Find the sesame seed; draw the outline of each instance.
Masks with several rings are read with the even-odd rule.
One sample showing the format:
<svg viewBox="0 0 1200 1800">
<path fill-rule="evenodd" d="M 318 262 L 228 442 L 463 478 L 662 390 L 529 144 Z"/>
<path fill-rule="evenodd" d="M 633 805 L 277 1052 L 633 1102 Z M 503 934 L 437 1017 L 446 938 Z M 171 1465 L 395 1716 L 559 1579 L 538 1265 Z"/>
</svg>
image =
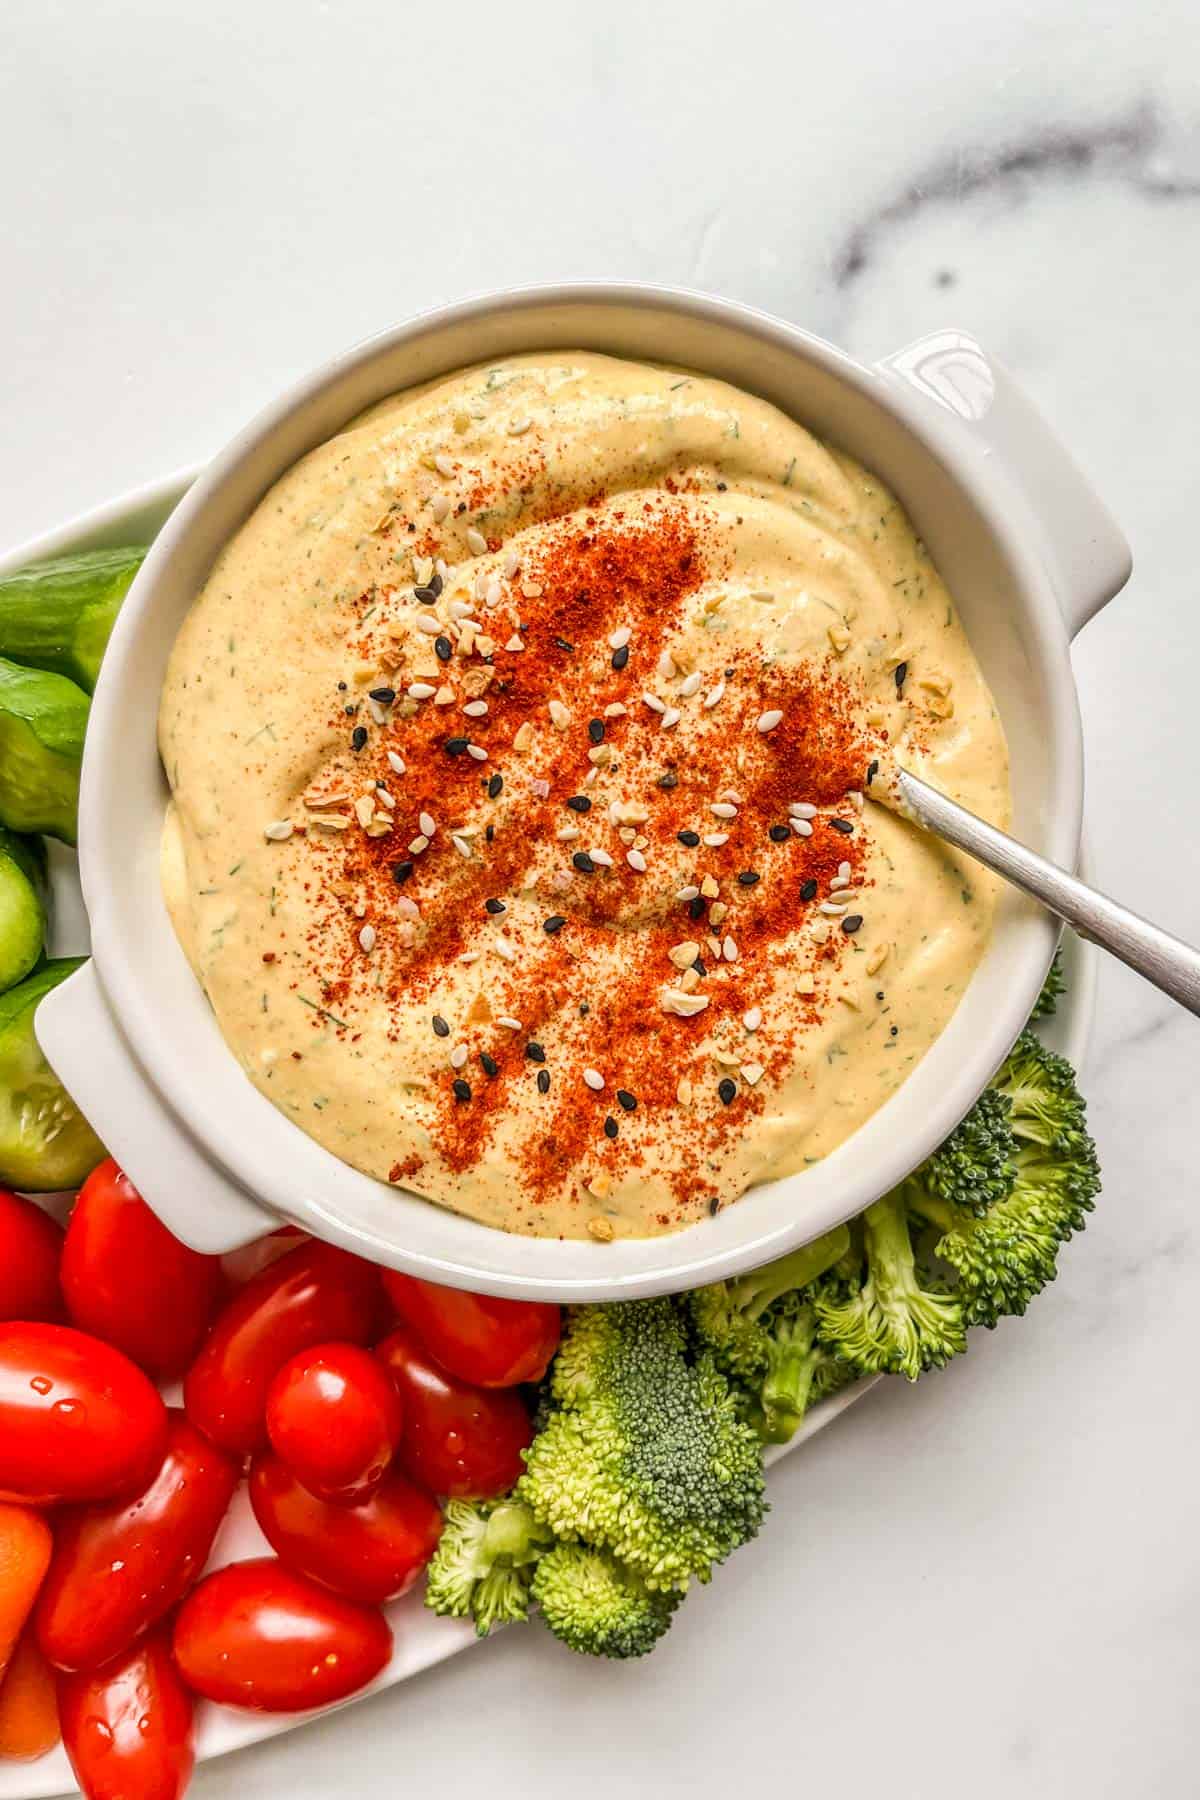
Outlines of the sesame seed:
<svg viewBox="0 0 1200 1800">
<path fill-rule="evenodd" d="M 402 895 L 398 897 L 395 903 L 395 909 L 398 916 L 405 919 L 414 920 L 420 918 L 420 908 L 411 898 Z"/>
<path fill-rule="evenodd" d="M 445 740 L 443 747 L 448 755 L 459 756 L 468 750 L 469 739 L 463 737 L 452 737 Z"/>
<path fill-rule="evenodd" d="M 417 630 L 427 635 L 436 637 L 440 633 L 441 627 L 440 622 L 435 616 L 428 614 L 421 614 L 416 617 L 415 623 Z"/>
<path fill-rule="evenodd" d="M 440 1015 L 433 1015 L 431 1021 L 433 1029 L 436 1035 L 443 1038 L 448 1037 L 450 1033 L 450 1027 L 446 1020 Z"/>
<path fill-rule="evenodd" d="M 744 870 L 739 872 L 736 879 L 739 885 L 749 888 L 757 884 L 761 878 L 759 872 L 752 870 Z"/>
<path fill-rule="evenodd" d="M 852 935 L 860 929 L 863 922 L 863 915 L 851 914 L 843 918 L 841 922 L 841 928 L 844 933 Z"/>
<path fill-rule="evenodd" d="M 585 813 L 591 810 L 592 803 L 591 799 L 584 795 L 573 795 L 567 799 L 566 806 L 579 813 Z"/>
<path fill-rule="evenodd" d="M 453 648 L 449 638 L 444 635 L 438 635 L 435 640 L 434 647 L 437 656 L 442 662 L 447 662 L 452 658 Z"/>
<path fill-rule="evenodd" d="M 697 886 L 689 884 L 676 892 L 675 899 L 681 902 L 689 902 L 699 897 L 700 890 Z"/>
<path fill-rule="evenodd" d="M 710 805 L 710 811 L 715 817 L 726 820 L 730 820 L 738 816 L 738 806 L 727 801 L 719 801 Z"/>
<path fill-rule="evenodd" d="M 601 848 L 593 848 L 590 852 L 593 863 L 599 867 L 610 868 L 614 866 L 614 859 L 607 851 Z"/>
<path fill-rule="evenodd" d="M 488 547 L 487 540 L 477 528 L 469 527 L 466 533 L 467 546 L 475 556 L 486 554 Z"/>
<path fill-rule="evenodd" d="M 815 898 L 818 890 L 818 882 L 814 879 L 808 879 L 802 885 L 800 889 L 800 898 L 804 901 L 810 901 Z"/>
<path fill-rule="evenodd" d="M 418 823 L 421 832 L 428 838 L 432 838 L 436 830 L 436 824 L 432 816 L 427 811 L 422 811 L 419 815 Z"/>
<path fill-rule="evenodd" d="M 832 817 L 828 821 L 831 828 L 844 835 L 853 835 L 854 827 L 851 821 L 838 817 Z"/>
<path fill-rule="evenodd" d="M 604 741 L 605 727 L 603 719 L 599 718 L 594 718 L 588 721 L 588 733 L 590 741 L 594 744 L 599 744 Z"/>
<path fill-rule="evenodd" d="M 410 853 L 414 856 L 422 854 L 428 847 L 430 839 L 424 835 L 418 835 L 410 842 L 408 846 Z"/>
<path fill-rule="evenodd" d="M 671 680 L 676 673 L 676 666 L 670 651 L 664 648 L 660 653 L 657 665 L 657 674 L 664 680 Z"/>
<path fill-rule="evenodd" d="M 405 860 L 392 864 L 392 873 L 393 879 L 397 885 L 403 885 L 411 876 L 414 869 L 413 861 Z"/>
<path fill-rule="evenodd" d="M 358 935 L 358 941 L 361 948 L 367 955 L 374 949 L 377 939 L 376 927 L 366 923 L 361 929 Z"/>
<path fill-rule="evenodd" d="M 791 817 L 809 821 L 816 816 L 817 810 L 816 806 L 805 802 L 795 802 L 789 804 L 788 811 Z"/>
<path fill-rule="evenodd" d="M 406 691 L 408 696 L 417 700 L 431 699 L 437 690 L 434 685 L 426 682 L 414 682 L 409 685 Z"/>
<path fill-rule="evenodd" d="M 488 752 L 484 747 L 468 742 L 467 747 L 467 755 L 472 759 L 481 762 L 488 760 Z"/>
<path fill-rule="evenodd" d="M 630 652 L 628 645 L 624 645 L 613 652 L 611 659 L 611 665 L 614 671 L 622 671 L 628 664 Z"/>
<path fill-rule="evenodd" d="M 831 915 L 838 915 L 845 912 L 846 902 L 842 900 L 840 901 L 828 901 L 822 902 L 819 909 L 822 914 Z"/>
<path fill-rule="evenodd" d="M 605 1136 L 613 1140 L 617 1137 L 619 1129 L 617 1120 L 610 1115 L 605 1118 L 603 1128 Z"/>
<path fill-rule="evenodd" d="M 499 796 L 503 788 L 503 778 L 498 772 L 489 779 L 487 790 L 489 798 L 495 798 Z"/>
<path fill-rule="evenodd" d="M 396 696 L 395 690 L 389 686 L 382 686 L 369 691 L 369 698 L 382 706 L 389 706 L 394 703 Z"/>
<path fill-rule="evenodd" d="M 738 960 L 739 952 L 735 940 L 727 934 L 723 940 L 721 946 L 722 953 L 725 961 L 732 962 Z"/>
<path fill-rule="evenodd" d="M 572 825 L 568 825 L 559 829 L 556 833 L 556 840 L 559 842 L 572 842 L 577 840 L 580 834 L 579 829 Z"/>
<path fill-rule="evenodd" d="M 486 607 L 490 610 L 499 605 L 503 596 L 503 588 L 499 577 L 493 576 L 486 583 L 483 596 Z"/>
<path fill-rule="evenodd" d="M 762 1013 L 760 1008 L 754 1007 L 744 1013 L 742 1021 L 746 1030 L 752 1033 L 758 1030 L 762 1022 Z"/>
<path fill-rule="evenodd" d="M 361 725 L 354 729 L 351 738 L 352 751 L 359 752 L 365 747 L 368 737 L 367 729 Z"/>
<path fill-rule="evenodd" d="M 908 673 L 908 661 L 903 661 L 897 665 L 894 674 L 895 685 L 898 691 L 902 690 Z"/>
<path fill-rule="evenodd" d="M 537 1087 L 539 1092 L 543 1094 L 548 1093 L 550 1086 L 550 1076 L 548 1071 L 543 1068 L 538 1071 L 537 1078 Z"/>
<path fill-rule="evenodd" d="M 468 1049 L 465 1044 L 459 1043 L 450 1051 L 449 1056 L 450 1065 L 457 1070 L 465 1065 L 468 1055 Z"/>
<path fill-rule="evenodd" d="M 516 953 L 511 943 L 503 935 L 497 935 L 492 942 L 492 948 L 497 956 L 506 961 L 514 962 Z"/>
<path fill-rule="evenodd" d="M 791 821 L 791 829 L 798 837 L 807 838 L 813 836 L 813 826 L 810 821 L 799 817 L 794 817 Z"/>
<path fill-rule="evenodd" d="M 499 1064 L 489 1053 L 481 1051 L 479 1060 L 486 1074 L 490 1077 L 495 1077 L 499 1071 Z"/>
<path fill-rule="evenodd" d="M 674 770 L 669 769 L 656 779 L 656 786 L 660 789 L 670 791 L 678 786 L 678 777 Z"/>
<path fill-rule="evenodd" d="M 507 428 L 509 435 L 521 435 L 530 428 L 532 421 L 527 415 L 516 415 L 511 419 Z"/>
<path fill-rule="evenodd" d="M 718 1095 L 724 1105 L 729 1106 L 735 1098 L 737 1091 L 736 1084 L 732 1078 L 724 1077 L 718 1085 Z"/>
<path fill-rule="evenodd" d="M 865 785 L 869 788 L 879 770 L 879 761 L 876 759 L 869 764 L 866 772 Z"/>
<path fill-rule="evenodd" d="M 436 523 L 441 523 L 446 517 L 450 510 L 451 502 L 447 495 L 438 493 L 430 499 L 430 510 Z"/>
<path fill-rule="evenodd" d="M 781 723 L 783 715 L 780 709 L 771 709 L 759 715 L 756 722 L 756 728 L 759 733 L 767 733 L 774 729 Z"/>
<path fill-rule="evenodd" d="M 704 906 L 704 898 L 698 893 L 689 903 L 689 916 L 694 920 L 698 920 L 703 916 Z"/>
<path fill-rule="evenodd" d="M 698 847 L 700 843 L 700 835 L 692 829 L 683 829 L 676 834 L 679 842 L 690 848 Z"/>
<path fill-rule="evenodd" d="M 626 859 L 629 866 L 639 873 L 646 873 L 647 865 L 644 853 L 634 847 L 627 852 Z"/>
<path fill-rule="evenodd" d="M 556 935 L 566 923 L 565 915 L 552 915 L 543 921 L 543 931 L 549 935 Z"/>
<path fill-rule="evenodd" d="M 434 457 L 435 469 L 446 478 L 452 476 L 454 472 L 454 464 L 450 457 L 444 453 L 439 453 Z"/>
<path fill-rule="evenodd" d="M 612 632 L 608 639 L 609 647 L 614 651 L 622 649 L 629 644 L 632 634 L 630 626 L 621 626 Z"/>
<path fill-rule="evenodd" d="M 768 834 L 771 840 L 776 843 L 780 843 L 788 841 L 790 833 L 788 827 L 783 825 L 773 825 L 769 830 Z"/>
<path fill-rule="evenodd" d="M 510 548 L 505 554 L 504 565 L 504 574 L 510 579 L 516 575 L 519 570 L 521 559 L 519 553 Z"/>
<path fill-rule="evenodd" d="M 293 834 L 293 825 L 288 819 L 269 822 L 264 828 L 264 836 L 267 840 L 280 842 L 285 841 Z"/>
<path fill-rule="evenodd" d="M 573 854 L 572 861 L 575 868 L 586 874 L 593 874 L 595 866 L 592 859 L 586 851 L 578 851 Z"/>
<path fill-rule="evenodd" d="M 507 909 L 505 903 L 498 898 L 492 897 L 485 900 L 485 910 L 490 914 L 496 916 L 502 915 Z"/>
<path fill-rule="evenodd" d="M 385 755 L 389 766 L 394 773 L 401 775 L 406 774 L 406 764 L 396 751 L 388 750 Z"/>
<path fill-rule="evenodd" d="M 465 703 L 462 709 L 464 715 L 473 718 L 480 718 L 486 716 L 489 710 L 487 701 L 482 699 L 475 699 Z"/>
<path fill-rule="evenodd" d="M 585 1067 L 582 1072 L 584 1083 L 593 1091 L 602 1091 L 605 1085 L 604 1077 L 600 1072 L 590 1067 Z"/>
<path fill-rule="evenodd" d="M 499 1015 L 496 1022 L 499 1026 L 514 1031 L 519 1031 L 522 1029 L 521 1022 L 515 1018 L 508 1015 Z"/>
<path fill-rule="evenodd" d="M 726 681 L 720 680 L 703 699 L 703 708 L 709 710 L 715 707 L 723 697 L 726 690 Z"/>
<path fill-rule="evenodd" d="M 472 1091 L 469 1082 L 458 1076 L 453 1082 L 452 1087 L 455 1098 L 461 1103 L 469 1102 L 472 1097 Z"/>
<path fill-rule="evenodd" d="M 675 707 L 668 707 L 662 714 L 660 721 L 660 728 L 665 730 L 674 727 L 682 716 L 680 710 Z"/>
<path fill-rule="evenodd" d="M 545 1063 L 545 1049 L 538 1041 L 530 1040 L 525 1047 L 525 1054 L 528 1060 L 538 1063 Z"/>
<path fill-rule="evenodd" d="M 851 875 L 851 866 L 849 861 L 843 860 L 839 865 L 837 873 L 839 878 L 844 878 L 848 881 Z"/>
<path fill-rule="evenodd" d="M 460 835 L 451 833 L 451 841 L 456 850 L 465 858 L 470 858 L 472 854 L 471 847 L 468 841 Z"/>
<path fill-rule="evenodd" d="M 850 886 L 848 877 L 839 874 L 831 879 L 829 884 L 831 892 Z"/>
<path fill-rule="evenodd" d="M 708 847 L 720 847 L 727 843 L 729 838 L 729 834 L 717 832 L 705 834 L 703 838 L 704 845 Z"/>
<path fill-rule="evenodd" d="M 655 695 L 647 691 L 641 694 L 641 698 L 644 704 L 657 713 L 665 714 L 667 710 L 666 704 Z"/>
<path fill-rule="evenodd" d="M 693 671 L 682 683 L 679 690 L 681 696 L 690 698 L 698 692 L 702 681 L 702 674 L 698 671 Z"/>
<path fill-rule="evenodd" d="M 627 1090 L 619 1088 L 616 1092 L 617 1101 L 624 1111 L 631 1112 L 636 1110 L 638 1103 L 637 1098 L 634 1094 Z"/>
</svg>

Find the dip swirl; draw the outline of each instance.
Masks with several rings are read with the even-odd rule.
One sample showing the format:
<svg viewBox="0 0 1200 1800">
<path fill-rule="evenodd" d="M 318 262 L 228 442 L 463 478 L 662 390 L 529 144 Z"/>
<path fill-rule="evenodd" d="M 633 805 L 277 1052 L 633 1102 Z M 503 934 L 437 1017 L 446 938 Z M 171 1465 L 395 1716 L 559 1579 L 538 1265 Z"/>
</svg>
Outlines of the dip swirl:
<svg viewBox="0 0 1200 1800">
<path fill-rule="evenodd" d="M 877 762 L 891 753 L 995 824 L 1008 822 L 1007 751 L 998 717 L 946 589 L 900 506 L 875 478 L 762 401 L 696 374 L 559 352 L 462 372 L 379 405 L 288 472 L 224 551 L 179 632 L 161 701 L 160 748 L 172 791 L 163 844 L 163 886 L 178 936 L 248 1077 L 311 1137 L 364 1172 L 510 1231 L 604 1239 L 672 1230 L 834 1150 L 897 1088 L 948 1021 L 989 937 L 996 895 L 989 877 L 869 799 Z"/>
</svg>

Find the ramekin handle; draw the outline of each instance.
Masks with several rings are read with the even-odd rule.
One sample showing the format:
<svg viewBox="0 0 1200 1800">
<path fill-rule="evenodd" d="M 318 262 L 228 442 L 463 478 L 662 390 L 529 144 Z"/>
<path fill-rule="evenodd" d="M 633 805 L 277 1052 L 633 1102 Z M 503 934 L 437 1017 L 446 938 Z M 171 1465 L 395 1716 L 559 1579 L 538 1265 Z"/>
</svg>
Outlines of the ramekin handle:
<svg viewBox="0 0 1200 1800">
<path fill-rule="evenodd" d="M 1061 442 L 1002 364 L 966 332 L 947 330 L 922 338 L 877 364 L 881 375 L 927 405 L 935 405 L 953 414 L 976 444 L 979 454 L 1001 464 L 1023 503 L 1048 565 L 1070 638 L 1074 638 L 1091 617 L 1127 583 L 1132 567 L 1131 552 L 1121 530 Z"/>
<path fill-rule="evenodd" d="M 33 1029 L 47 1060 L 92 1127 L 156 1213 L 176 1236 L 196 1250 L 218 1254 L 244 1246 L 274 1229 L 280 1221 L 257 1205 L 201 1152 L 188 1132 L 172 1117 L 130 1051 L 112 1015 L 93 963 L 89 961 L 45 997 L 36 1013 Z"/>
</svg>

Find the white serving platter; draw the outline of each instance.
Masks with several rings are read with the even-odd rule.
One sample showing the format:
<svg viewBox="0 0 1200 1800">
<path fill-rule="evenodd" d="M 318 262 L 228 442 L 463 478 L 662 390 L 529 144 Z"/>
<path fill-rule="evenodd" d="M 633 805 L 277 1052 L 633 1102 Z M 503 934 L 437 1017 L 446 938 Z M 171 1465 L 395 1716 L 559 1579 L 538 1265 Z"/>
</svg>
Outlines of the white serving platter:
<svg viewBox="0 0 1200 1800">
<path fill-rule="evenodd" d="M 189 469 L 154 482 L 0 556 L 0 577 L 29 563 L 62 554 L 118 544 L 150 542 L 199 471 Z M 478 1643 L 470 1624 L 436 1618 L 424 1608 L 419 1589 L 386 1608 L 394 1634 L 394 1651 L 389 1665 L 371 1685 L 341 1705 L 348 1706 L 370 1694 L 398 1683 Z M 1043 1028 L 1043 1036 L 1081 1069 L 1093 1020 L 1098 952 L 1070 936 L 1063 945 L 1068 991 L 1056 1017 Z M 197 1713 L 197 1758 L 202 1762 L 298 1728 L 322 1712 L 293 1715 L 262 1715 L 201 1703 Z M 50 946 L 54 955 L 81 954 L 88 949 L 87 924 L 71 851 L 51 844 L 53 895 Z M 0 1762 L 0 1800 L 39 1800 L 78 1791 L 65 1753 L 59 1748 L 34 1763 Z M 215 1544 L 210 1567 L 270 1551 L 252 1516 L 243 1486 Z M 867 1380 L 815 1408 L 792 1443 L 769 1453 L 769 1463 L 797 1449 L 862 1397 L 875 1382 Z"/>
</svg>

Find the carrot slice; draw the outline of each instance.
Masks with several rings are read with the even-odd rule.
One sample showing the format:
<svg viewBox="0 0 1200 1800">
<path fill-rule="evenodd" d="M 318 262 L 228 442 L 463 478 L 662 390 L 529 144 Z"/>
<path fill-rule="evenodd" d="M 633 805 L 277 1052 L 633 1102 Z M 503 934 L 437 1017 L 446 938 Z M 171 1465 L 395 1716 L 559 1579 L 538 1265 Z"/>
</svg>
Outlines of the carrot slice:
<svg viewBox="0 0 1200 1800">
<path fill-rule="evenodd" d="M 28 1508 L 11 1504 L 0 1504 L 0 1678 L 4 1674 L 48 1568 L 52 1549 L 52 1535 L 44 1520 Z"/>
<path fill-rule="evenodd" d="M 0 1687 L 0 1759 L 31 1760 L 46 1754 L 60 1739 L 55 1679 L 37 1644 L 32 1626 L 27 1626 L 20 1638 Z"/>
</svg>

